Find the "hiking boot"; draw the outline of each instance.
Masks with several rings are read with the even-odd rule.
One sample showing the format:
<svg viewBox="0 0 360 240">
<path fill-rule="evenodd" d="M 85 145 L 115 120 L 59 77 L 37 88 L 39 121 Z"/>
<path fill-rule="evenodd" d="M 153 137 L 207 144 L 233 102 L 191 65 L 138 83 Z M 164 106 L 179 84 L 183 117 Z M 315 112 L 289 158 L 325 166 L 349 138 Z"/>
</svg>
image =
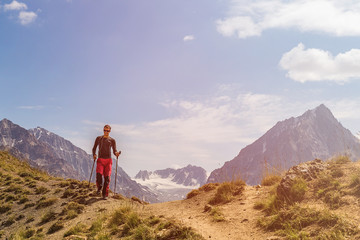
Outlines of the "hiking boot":
<svg viewBox="0 0 360 240">
<path fill-rule="evenodd" d="M 103 200 L 108 200 L 108 196 L 103 196 Z"/>
<path fill-rule="evenodd" d="M 96 194 L 99 195 L 101 194 L 101 189 L 99 190 L 97 190 Z"/>
</svg>

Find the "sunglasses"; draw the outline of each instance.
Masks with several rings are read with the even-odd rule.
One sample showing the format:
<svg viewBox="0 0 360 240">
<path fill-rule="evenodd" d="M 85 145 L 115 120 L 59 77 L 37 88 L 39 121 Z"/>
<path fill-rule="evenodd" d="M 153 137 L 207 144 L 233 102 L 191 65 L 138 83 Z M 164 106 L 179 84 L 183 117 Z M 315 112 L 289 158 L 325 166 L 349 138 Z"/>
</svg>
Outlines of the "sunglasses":
<svg viewBox="0 0 360 240">
<path fill-rule="evenodd" d="M 110 132 L 110 130 L 105 130 L 104 128 L 104 132 Z"/>
</svg>

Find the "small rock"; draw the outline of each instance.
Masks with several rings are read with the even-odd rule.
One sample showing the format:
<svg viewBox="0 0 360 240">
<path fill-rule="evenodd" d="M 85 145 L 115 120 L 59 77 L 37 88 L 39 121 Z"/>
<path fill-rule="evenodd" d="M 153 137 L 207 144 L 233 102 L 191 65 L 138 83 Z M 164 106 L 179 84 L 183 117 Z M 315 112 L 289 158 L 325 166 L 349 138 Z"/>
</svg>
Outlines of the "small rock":
<svg viewBox="0 0 360 240">
<path fill-rule="evenodd" d="M 208 212 L 211 211 L 212 207 L 208 204 L 207 203 L 204 207 L 204 212 Z"/>
</svg>

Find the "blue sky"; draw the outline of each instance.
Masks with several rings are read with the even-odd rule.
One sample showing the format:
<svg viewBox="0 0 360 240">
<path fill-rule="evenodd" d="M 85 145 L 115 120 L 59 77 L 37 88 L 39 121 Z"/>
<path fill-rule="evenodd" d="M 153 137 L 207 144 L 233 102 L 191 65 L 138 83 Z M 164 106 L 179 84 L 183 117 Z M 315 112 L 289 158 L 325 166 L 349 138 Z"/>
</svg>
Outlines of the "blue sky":
<svg viewBox="0 0 360 240">
<path fill-rule="evenodd" d="M 154 170 L 169 167 L 183 167 L 189 164 L 201 166 L 210 172 L 235 157 L 241 149 L 258 138 L 279 121 L 296 116 L 323 103 L 330 109 L 338 120 L 355 135 L 359 132 L 360 108 L 359 93 L 360 85 L 360 4 L 356 1 L 296 0 L 292 1 L 272 0 L 113 0 L 103 1 L 69 0 L 6 1 L 0 0 L 0 118 L 6 118 L 26 128 L 43 127 L 64 137 L 89 152 L 96 136 L 102 134 L 102 125 L 112 124 L 112 136 L 116 139 L 123 154 L 120 158 L 120 164 L 132 177 L 140 170 Z"/>
</svg>

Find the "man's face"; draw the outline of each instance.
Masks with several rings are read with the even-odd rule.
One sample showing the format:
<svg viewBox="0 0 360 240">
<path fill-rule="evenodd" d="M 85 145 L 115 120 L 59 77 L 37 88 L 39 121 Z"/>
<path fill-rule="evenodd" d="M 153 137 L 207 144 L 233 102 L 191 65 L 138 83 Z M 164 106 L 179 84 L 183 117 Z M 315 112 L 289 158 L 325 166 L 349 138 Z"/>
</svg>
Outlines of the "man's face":
<svg viewBox="0 0 360 240">
<path fill-rule="evenodd" d="M 109 134 L 111 130 L 111 129 L 106 127 L 105 129 L 104 127 L 104 136 L 109 136 Z"/>
</svg>

